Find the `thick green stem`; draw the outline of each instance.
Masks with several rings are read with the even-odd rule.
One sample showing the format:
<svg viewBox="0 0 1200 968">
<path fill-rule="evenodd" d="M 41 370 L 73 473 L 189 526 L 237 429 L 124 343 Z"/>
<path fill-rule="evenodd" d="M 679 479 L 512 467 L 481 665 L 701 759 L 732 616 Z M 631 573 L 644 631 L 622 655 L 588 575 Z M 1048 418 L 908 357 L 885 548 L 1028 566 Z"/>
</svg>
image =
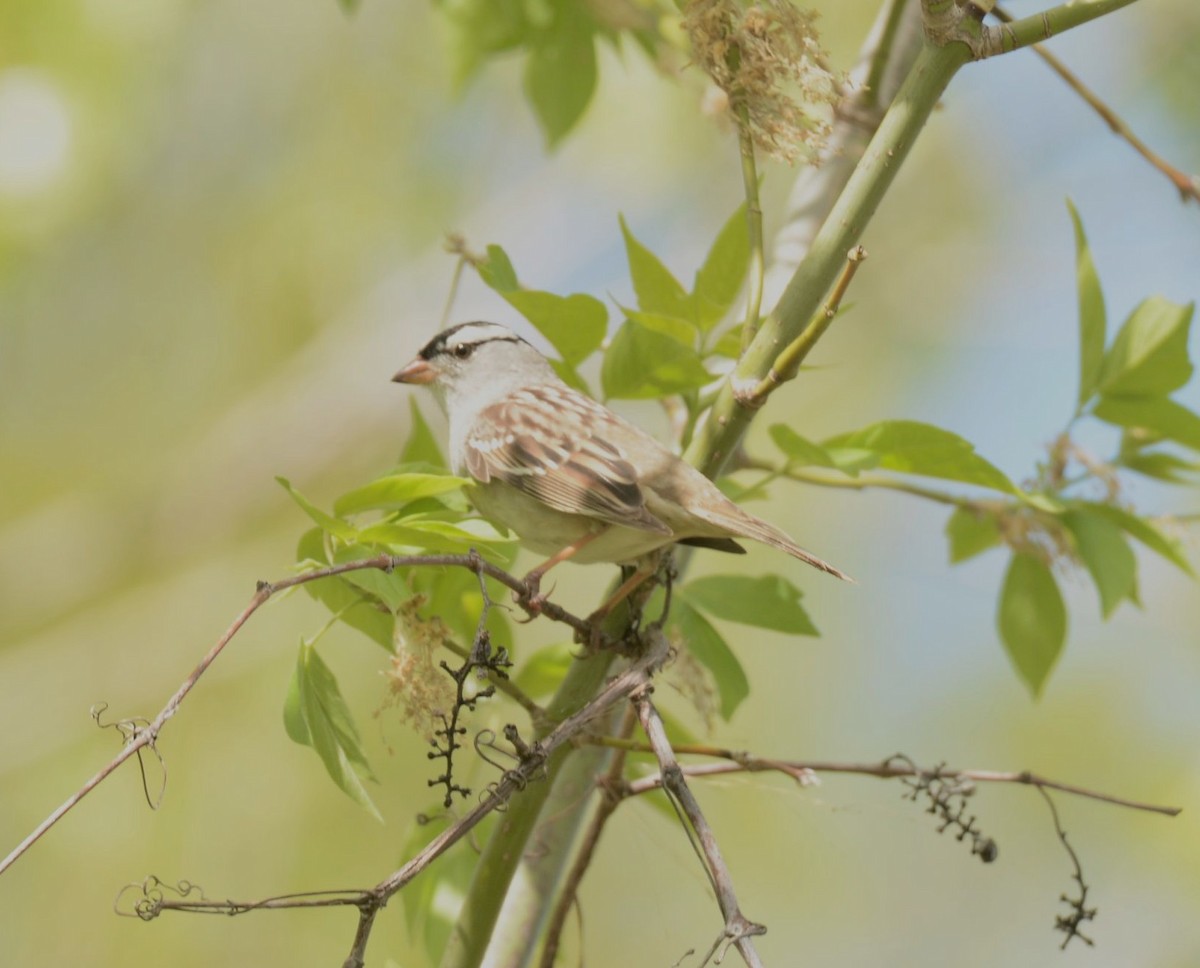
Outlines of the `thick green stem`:
<svg viewBox="0 0 1200 968">
<path fill-rule="evenodd" d="M 821 301 L 843 267 L 847 251 L 858 242 L 875 209 L 890 186 L 918 134 L 956 71 L 972 57 L 967 45 L 954 42 L 942 48 L 925 45 L 860 162 L 779 301 L 763 323 L 752 344 L 740 360 L 731 380 L 723 387 L 705 425 L 695 435 L 685 456 L 711 476 L 718 472 L 733 451 L 755 411 L 739 402 L 734 388 L 752 391 L 768 374 L 780 351 L 795 339 L 815 315 Z"/>
</svg>

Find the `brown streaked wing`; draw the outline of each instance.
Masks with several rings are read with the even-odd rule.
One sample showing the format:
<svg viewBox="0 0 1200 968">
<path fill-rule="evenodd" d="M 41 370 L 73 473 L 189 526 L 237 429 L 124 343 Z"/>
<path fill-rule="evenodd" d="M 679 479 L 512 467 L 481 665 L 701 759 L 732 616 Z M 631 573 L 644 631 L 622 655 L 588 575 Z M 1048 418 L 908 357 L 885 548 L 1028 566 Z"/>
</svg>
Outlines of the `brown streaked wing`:
<svg viewBox="0 0 1200 968">
<path fill-rule="evenodd" d="M 481 412 L 466 441 L 466 466 L 473 477 L 484 483 L 496 478 L 527 493 L 556 510 L 593 517 L 611 523 L 667 535 L 673 532 L 646 509 L 635 471 L 618 448 L 603 438 L 612 418 L 603 407 L 567 386 L 543 385 L 519 390 Z"/>
</svg>

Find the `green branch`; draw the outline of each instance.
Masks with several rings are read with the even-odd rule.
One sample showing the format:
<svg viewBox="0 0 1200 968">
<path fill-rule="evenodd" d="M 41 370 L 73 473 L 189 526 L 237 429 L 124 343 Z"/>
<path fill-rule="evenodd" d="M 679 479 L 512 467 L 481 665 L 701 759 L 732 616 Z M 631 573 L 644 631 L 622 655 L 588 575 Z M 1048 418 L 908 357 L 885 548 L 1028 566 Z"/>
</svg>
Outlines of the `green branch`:
<svg viewBox="0 0 1200 968">
<path fill-rule="evenodd" d="M 718 472 L 735 448 L 756 410 L 738 400 L 736 391 L 752 392 L 768 375 L 781 349 L 794 341 L 814 316 L 845 263 L 846 253 L 855 245 L 901 166 L 912 144 L 956 71 L 971 59 L 970 49 L 957 43 L 939 48 L 926 44 L 861 160 L 775 308 L 769 314 L 729 380 L 721 390 L 706 423 L 694 437 L 684 456 L 711 476 Z"/>
<path fill-rule="evenodd" d="M 1136 0 L 1072 0 L 1074 1 L 1004 24 L 983 28 L 975 49 L 975 57 L 980 60 L 1026 47 L 1047 40 L 1056 35 L 1127 6 Z"/>
</svg>

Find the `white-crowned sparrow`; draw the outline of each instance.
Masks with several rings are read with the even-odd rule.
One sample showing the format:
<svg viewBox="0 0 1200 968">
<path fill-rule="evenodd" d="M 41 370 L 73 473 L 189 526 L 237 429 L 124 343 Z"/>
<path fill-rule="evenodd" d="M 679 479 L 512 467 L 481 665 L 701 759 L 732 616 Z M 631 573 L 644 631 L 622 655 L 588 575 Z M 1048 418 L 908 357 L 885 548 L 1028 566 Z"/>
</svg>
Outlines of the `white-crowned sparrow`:
<svg viewBox="0 0 1200 968">
<path fill-rule="evenodd" d="M 801 548 L 782 531 L 736 506 L 706 477 L 640 429 L 566 384 L 537 349 L 501 324 L 471 321 L 440 332 L 392 379 L 397 382 L 430 385 L 448 418 L 451 469 L 480 483 L 470 497 L 480 512 L 515 532 L 525 546 L 551 557 L 525 578 L 533 597 L 543 574 L 560 561 L 635 563 L 639 569 L 599 611 L 606 612 L 653 572 L 654 552 L 674 542 L 743 553 L 734 536 L 758 540 L 844 580 L 847 575 Z"/>
</svg>

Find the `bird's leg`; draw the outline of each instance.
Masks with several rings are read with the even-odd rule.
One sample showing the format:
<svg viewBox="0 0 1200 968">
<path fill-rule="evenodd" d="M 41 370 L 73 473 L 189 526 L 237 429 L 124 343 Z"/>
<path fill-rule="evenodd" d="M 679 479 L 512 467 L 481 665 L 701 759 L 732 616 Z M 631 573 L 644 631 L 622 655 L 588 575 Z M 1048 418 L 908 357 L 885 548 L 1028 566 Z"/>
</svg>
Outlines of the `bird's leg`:
<svg viewBox="0 0 1200 968">
<path fill-rule="evenodd" d="M 635 570 L 629 575 L 606 601 L 588 617 L 587 621 L 591 628 L 591 634 L 587 645 L 588 651 L 597 651 L 603 635 L 601 627 L 603 621 L 617 605 L 624 601 L 656 573 L 658 562 L 653 555 L 638 561 Z"/>
<path fill-rule="evenodd" d="M 597 531 L 592 532 L 566 546 L 539 566 L 527 573 L 523 580 L 524 591 L 514 593 L 514 598 L 529 614 L 531 618 L 539 614 L 547 598 L 540 593 L 540 583 L 545 574 L 558 564 L 569 559 L 589 543 L 607 531 L 608 526 Z"/>
</svg>

